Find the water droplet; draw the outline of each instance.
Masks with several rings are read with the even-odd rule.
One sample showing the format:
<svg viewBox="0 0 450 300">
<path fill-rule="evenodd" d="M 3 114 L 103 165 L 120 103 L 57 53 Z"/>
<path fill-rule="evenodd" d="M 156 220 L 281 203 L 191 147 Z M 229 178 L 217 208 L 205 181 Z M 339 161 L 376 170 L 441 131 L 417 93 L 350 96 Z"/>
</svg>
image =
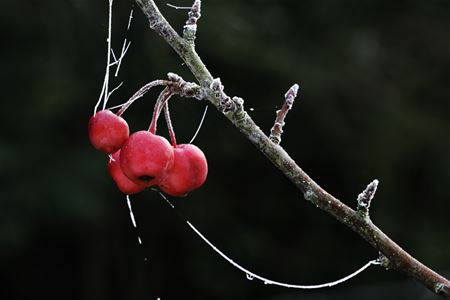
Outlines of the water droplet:
<svg viewBox="0 0 450 300">
<path fill-rule="evenodd" d="M 250 111 L 254 111 L 254 108 L 249 108 Z"/>
<path fill-rule="evenodd" d="M 255 277 L 251 274 L 247 273 L 246 276 L 247 279 L 249 280 L 253 280 L 254 278 Z"/>
</svg>

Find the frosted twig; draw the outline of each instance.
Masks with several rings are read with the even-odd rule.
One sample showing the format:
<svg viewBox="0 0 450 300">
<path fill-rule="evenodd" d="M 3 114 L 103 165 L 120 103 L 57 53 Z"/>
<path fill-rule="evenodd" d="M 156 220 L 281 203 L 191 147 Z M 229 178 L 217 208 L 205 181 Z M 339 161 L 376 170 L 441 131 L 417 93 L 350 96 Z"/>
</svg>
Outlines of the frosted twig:
<svg viewBox="0 0 450 300">
<path fill-rule="evenodd" d="M 122 105 L 120 110 L 117 113 L 118 116 L 121 116 L 132 103 L 142 97 L 152 88 L 156 86 L 163 86 L 167 85 L 168 82 L 165 80 L 155 80 L 153 81 L 148 83 L 139 89 L 127 102 Z"/>
<path fill-rule="evenodd" d="M 201 1 L 199 0 L 195 0 L 194 4 L 193 4 L 189 13 L 188 12 L 188 17 L 189 17 L 183 29 L 183 38 L 189 42 L 193 43 L 196 37 L 197 27 L 197 22 L 198 20 L 201 16 Z"/>
<path fill-rule="evenodd" d="M 276 112 L 277 116 L 269 137 L 275 144 L 280 144 L 281 140 L 281 136 L 283 132 L 283 127 L 285 124 L 285 119 L 287 114 L 292 107 L 295 99 L 297 95 L 299 87 L 298 84 L 294 84 L 285 94 L 285 100 L 283 104 L 281 109 Z"/>
<path fill-rule="evenodd" d="M 189 144 L 192 144 L 193 142 L 196 138 L 204 122 L 206 115 L 206 114 L 208 110 L 208 106 L 205 106 L 205 108 L 201 119 L 196 131 L 193 136 L 189 142 Z"/>
<path fill-rule="evenodd" d="M 201 0 L 195 0 L 193 5 L 192 6 L 190 11 L 188 14 L 189 18 L 186 23 L 186 25 L 196 25 L 196 24 L 198 20 L 201 16 Z"/>
<path fill-rule="evenodd" d="M 375 193 L 376 193 L 379 182 L 376 178 L 375 180 L 374 180 L 370 183 L 367 186 L 365 190 L 358 195 L 357 200 L 357 208 L 359 212 L 360 210 L 363 214 L 368 215 L 371 202 L 374 197 Z"/>
</svg>

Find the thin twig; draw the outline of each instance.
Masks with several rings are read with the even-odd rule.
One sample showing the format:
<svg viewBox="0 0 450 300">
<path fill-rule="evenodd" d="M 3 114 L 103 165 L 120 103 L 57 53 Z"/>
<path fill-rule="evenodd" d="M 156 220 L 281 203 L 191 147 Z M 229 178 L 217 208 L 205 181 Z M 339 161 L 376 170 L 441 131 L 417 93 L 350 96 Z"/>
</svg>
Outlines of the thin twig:
<svg viewBox="0 0 450 300">
<path fill-rule="evenodd" d="M 276 119 L 274 124 L 271 130 L 269 138 L 277 145 L 281 143 L 281 136 L 283 132 L 283 128 L 285 124 L 285 119 L 287 114 L 292 107 L 295 99 L 297 95 L 299 87 L 298 84 L 294 84 L 285 94 L 285 100 L 280 110 L 277 110 L 276 115 Z"/>
</svg>

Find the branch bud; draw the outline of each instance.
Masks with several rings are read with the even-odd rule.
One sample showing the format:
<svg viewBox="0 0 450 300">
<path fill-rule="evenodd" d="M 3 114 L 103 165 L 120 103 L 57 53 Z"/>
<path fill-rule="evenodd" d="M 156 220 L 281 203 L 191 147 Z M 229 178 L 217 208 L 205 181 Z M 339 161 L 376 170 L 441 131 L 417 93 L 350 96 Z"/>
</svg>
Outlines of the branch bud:
<svg viewBox="0 0 450 300">
<path fill-rule="evenodd" d="M 379 182 L 377 179 L 376 179 L 369 183 L 365 190 L 358 195 L 357 202 L 357 209 L 367 215 L 369 212 L 370 205 L 372 200 L 374 197 L 375 193 L 376 193 Z"/>
</svg>

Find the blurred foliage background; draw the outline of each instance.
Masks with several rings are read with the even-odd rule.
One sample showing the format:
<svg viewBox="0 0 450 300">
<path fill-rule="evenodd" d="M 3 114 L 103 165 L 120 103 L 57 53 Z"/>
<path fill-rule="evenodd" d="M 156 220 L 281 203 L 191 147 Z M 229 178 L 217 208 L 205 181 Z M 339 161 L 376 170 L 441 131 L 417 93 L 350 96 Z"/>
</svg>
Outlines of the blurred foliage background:
<svg viewBox="0 0 450 300">
<path fill-rule="evenodd" d="M 86 128 L 102 84 L 106 54 L 107 2 L 82 0 L 50 1 L 0 1 L 2 113 L 0 143 L 0 299 L 215 299 L 308 300 L 339 299 L 437 299 L 433 294 L 405 276 L 375 267 L 340 287 L 316 291 L 287 290 L 248 280 L 204 244 L 155 192 L 147 191 L 132 198 L 138 225 L 138 232 L 132 228 L 124 196 L 116 188 L 106 172 L 106 157 L 89 146 Z M 293 83 L 300 83 L 300 95 L 288 117 L 282 145 L 308 174 L 335 196 L 354 208 L 356 197 L 374 177 L 381 181 L 372 209 L 372 220 L 412 254 L 439 272 L 450 275 L 450 138 L 450 2 L 442 0 L 419 1 L 333 0 L 328 1 L 204 0 L 197 39 L 197 49 L 214 76 L 221 77 L 228 94 L 242 96 L 253 119 L 268 133 L 285 92 Z M 210 171 L 206 186 L 182 199 L 172 199 L 186 217 L 224 252 L 251 270 L 276 280 L 312 285 L 337 279 L 377 257 L 377 253 L 350 230 L 304 200 L 300 193 L 215 109 L 211 108 L 196 143 L 208 156 Z M 132 1 L 115 0 L 113 45 L 118 53 L 125 36 L 133 42 L 114 84 L 125 83 L 111 98 L 111 105 L 121 103 L 145 83 L 175 71 L 187 80 L 194 80 L 172 50 L 147 27 L 147 21 Z M 188 142 L 198 124 L 206 103 L 176 98 L 172 102 L 173 119 L 180 142 Z M 154 90 L 124 115 L 133 131 L 147 127 L 154 102 L 159 91 Z M 167 7 L 163 1 L 156 1 L 167 18 L 180 30 L 188 12 Z M 131 31 L 125 31 L 131 7 L 135 8 Z M 191 1 L 173 0 L 172 5 L 189 6 Z M 137 244 L 137 233 L 141 235 L 145 246 Z M 162 123 L 160 133 L 167 134 Z"/>
</svg>

